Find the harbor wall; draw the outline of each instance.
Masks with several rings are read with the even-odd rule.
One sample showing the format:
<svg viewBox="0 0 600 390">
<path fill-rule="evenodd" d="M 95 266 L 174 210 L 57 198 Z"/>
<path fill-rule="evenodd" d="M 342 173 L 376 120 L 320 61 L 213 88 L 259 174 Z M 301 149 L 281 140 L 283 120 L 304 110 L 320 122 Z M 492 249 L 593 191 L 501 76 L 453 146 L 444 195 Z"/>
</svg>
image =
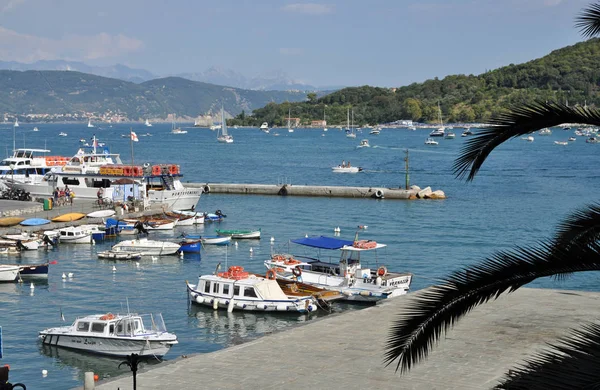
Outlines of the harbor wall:
<svg viewBox="0 0 600 390">
<path fill-rule="evenodd" d="M 420 198 L 429 199 L 445 199 L 445 194 L 441 191 L 431 191 L 430 189 L 425 193 L 420 188 L 415 186 L 409 189 L 378 187 L 334 186 L 322 186 L 300 185 L 285 184 L 281 185 L 236 183 L 185 183 L 185 186 L 195 188 L 202 188 L 204 193 L 235 194 L 286 196 L 327 197 L 362 198 L 385 199 L 416 199 Z"/>
</svg>

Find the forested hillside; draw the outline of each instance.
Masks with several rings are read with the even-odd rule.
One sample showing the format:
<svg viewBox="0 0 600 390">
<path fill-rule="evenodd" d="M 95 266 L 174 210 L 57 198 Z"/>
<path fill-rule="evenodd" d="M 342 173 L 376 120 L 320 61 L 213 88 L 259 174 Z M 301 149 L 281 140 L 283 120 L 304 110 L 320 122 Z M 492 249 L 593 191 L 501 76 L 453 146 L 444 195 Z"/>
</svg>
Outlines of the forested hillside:
<svg viewBox="0 0 600 390">
<path fill-rule="evenodd" d="M 557 50 L 542 58 L 518 65 L 510 65 L 479 75 L 451 75 L 440 80 L 436 78 L 398 88 L 379 88 L 367 86 L 343 89 L 319 99 L 310 94 L 307 102 L 271 104 L 254 111 L 252 117 L 245 113 L 231 123 L 257 125 L 266 120 L 271 125 L 285 125 L 289 110 L 292 117 L 300 117 L 304 123 L 323 118 L 324 112 L 330 125 L 345 123 L 348 107 L 354 111 L 355 123 L 360 125 L 391 122 L 402 118 L 420 122 L 438 122 L 438 103 L 441 107 L 444 122 L 484 122 L 493 115 L 505 110 L 512 105 L 535 100 L 567 102 L 571 105 L 600 105 L 600 97 L 598 93 L 600 77 L 600 38 L 590 40 Z"/>
</svg>

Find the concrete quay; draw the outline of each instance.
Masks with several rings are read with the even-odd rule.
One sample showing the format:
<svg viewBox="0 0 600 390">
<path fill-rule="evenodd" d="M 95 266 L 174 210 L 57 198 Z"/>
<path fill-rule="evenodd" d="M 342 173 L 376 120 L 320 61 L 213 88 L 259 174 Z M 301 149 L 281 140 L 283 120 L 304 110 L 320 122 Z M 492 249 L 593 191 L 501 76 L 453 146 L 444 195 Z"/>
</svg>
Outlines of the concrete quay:
<svg viewBox="0 0 600 390">
<path fill-rule="evenodd" d="M 600 316 L 599 293 L 522 288 L 514 293 L 501 296 L 498 300 L 479 306 L 459 322 L 440 342 L 425 361 L 415 366 L 408 374 L 402 375 L 383 365 L 384 349 L 392 322 L 418 292 L 361 310 L 345 312 L 266 336 L 259 339 L 211 353 L 181 357 L 137 374 L 138 389 L 194 389 L 200 386 L 215 389 L 416 389 L 491 389 L 505 373 L 530 355 L 545 348 L 546 344 L 568 334 L 571 329 Z M 105 390 L 132 390 L 132 375 L 128 370 L 126 375 L 115 379 L 99 382 L 95 388 Z"/>
<path fill-rule="evenodd" d="M 399 188 L 371 187 L 331 186 L 295 185 L 289 184 L 276 185 L 266 184 L 248 184 L 242 183 L 238 184 L 224 183 L 185 183 L 185 186 L 195 188 L 203 188 L 204 193 L 235 194 L 262 195 L 294 196 L 317 197 L 334 197 L 357 198 L 390 199 L 417 199 L 420 191 L 411 189 L 408 190 Z M 434 194 L 426 198 L 435 198 Z"/>
</svg>

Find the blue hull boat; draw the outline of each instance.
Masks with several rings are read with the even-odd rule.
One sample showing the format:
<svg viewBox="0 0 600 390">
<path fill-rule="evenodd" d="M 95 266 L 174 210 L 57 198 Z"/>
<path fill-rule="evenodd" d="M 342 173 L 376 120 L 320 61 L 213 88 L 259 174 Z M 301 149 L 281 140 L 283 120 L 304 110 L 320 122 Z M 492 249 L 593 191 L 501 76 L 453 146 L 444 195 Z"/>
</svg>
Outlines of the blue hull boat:
<svg viewBox="0 0 600 390">
<path fill-rule="evenodd" d="M 25 226 L 36 226 L 48 224 L 52 221 L 49 220 L 40 218 L 29 218 L 31 219 L 27 219 L 21 222 L 20 225 Z"/>
<path fill-rule="evenodd" d="M 49 263 L 45 263 L 43 264 L 33 264 L 19 265 L 19 273 L 22 278 L 43 278 L 47 279 L 48 277 Z"/>
<path fill-rule="evenodd" d="M 199 253 L 201 249 L 202 245 L 202 243 L 200 239 L 195 240 L 191 240 L 187 239 L 180 242 L 179 243 L 180 247 L 179 251 L 186 253 Z"/>
</svg>

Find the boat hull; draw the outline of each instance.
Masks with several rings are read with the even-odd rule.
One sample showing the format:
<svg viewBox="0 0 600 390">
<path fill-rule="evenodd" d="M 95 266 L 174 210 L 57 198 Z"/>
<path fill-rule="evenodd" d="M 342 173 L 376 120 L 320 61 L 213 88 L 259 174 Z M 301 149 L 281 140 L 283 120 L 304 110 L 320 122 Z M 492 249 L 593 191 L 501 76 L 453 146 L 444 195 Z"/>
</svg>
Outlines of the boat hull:
<svg viewBox="0 0 600 390">
<path fill-rule="evenodd" d="M 130 241 L 124 241 L 113 246 L 112 250 L 122 252 L 131 252 L 140 253 L 144 256 L 148 256 L 152 255 L 155 256 L 172 255 L 177 253 L 180 248 L 180 245 L 173 243 L 167 242 L 163 242 L 162 245 L 157 245 L 149 244 L 143 240 L 134 240 Z"/>
<path fill-rule="evenodd" d="M 227 236 L 223 237 L 202 237 L 201 240 L 203 245 L 228 245 L 231 241 L 231 237 Z"/>
<path fill-rule="evenodd" d="M 184 241 L 180 242 L 180 250 L 181 252 L 190 253 L 200 253 L 202 245 L 202 244 L 201 240 L 196 240 L 192 241 Z"/>
<path fill-rule="evenodd" d="M 149 357 L 155 356 L 160 357 L 164 356 L 173 345 L 167 341 L 147 340 L 143 337 L 133 339 L 84 336 L 71 335 L 67 335 L 63 333 L 48 333 L 39 335 L 43 344 L 79 350 L 91 353 L 101 354 L 111 356 L 127 356 L 135 353 L 140 356 Z"/>
<path fill-rule="evenodd" d="M 46 264 L 19 265 L 19 273 L 22 278 L 39 279 L 47 279 L 48 277 L 49 266 L 46 262 Z"/>
<path fill-rule="evenodd" d="M 0 265 L 0 282 L 14 282 L 17 278 L 19 271 L 20 267 L 15 265 Z"/>
<path fill-rule="evenodd" d="M 300 299 L 292 300 L 273 300 L 251 299 L 235 299 L 232 305 L 234 310 L 250 311 L 273 312 L 291 312 L 308 313 L 317 310 L 316 302 L 312 296 Z M 214 296 L 210 294 L 206 294 L 195 289 L 196 286 L 188 284 L 188 292 L 191 302 L 197 304 L 212 307 L 214 310 L 216 302 L 217 309 L 223 309 L 228 310 L 231 300 L 226 298 Z"/>
</svg>

